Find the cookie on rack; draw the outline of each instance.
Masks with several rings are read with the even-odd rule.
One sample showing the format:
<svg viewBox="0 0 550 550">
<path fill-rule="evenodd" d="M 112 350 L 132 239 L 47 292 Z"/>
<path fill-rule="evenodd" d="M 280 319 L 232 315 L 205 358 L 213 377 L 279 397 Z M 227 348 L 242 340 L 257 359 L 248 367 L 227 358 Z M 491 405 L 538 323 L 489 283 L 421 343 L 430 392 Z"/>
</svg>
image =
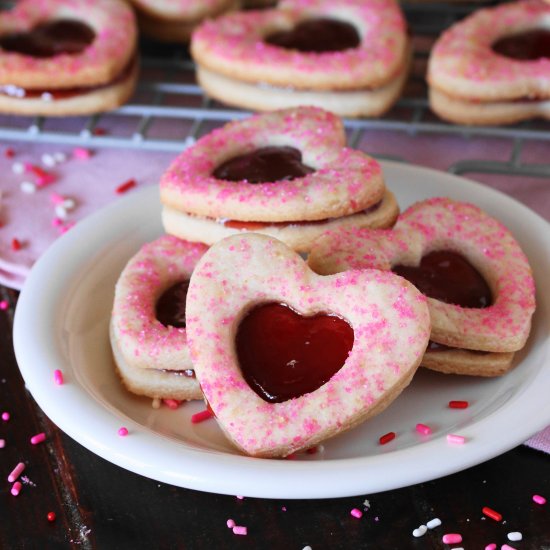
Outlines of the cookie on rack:
<svg viewBox="0 0 550 550">
<path fill-rule="evenodd" d="M 207 249 L 206 245 L 186 242 L 171 236 L 165 235 L 150 243 L 145 244 L 129 261 L 122 272 L 116 285 L 114 302 L 110 325 L 110 337 L 113 354 L 119 375 L 127 389 L 134 393 L 151 397 L 182 400 L 198 399 L 202 396 L 188 352 L 186 331 L 185 304 L 190 277 L 195 265 Z"/>
<path fill-rule="evenodd" d="M 527 0 L 503 4 L 479 10 L 450 28 L 437 40 L 431 52 L 428 68 L 429 95 L 431 108 L 442 118 L 455 123 L 473 125 L 492 125 L 512 123 L 536 117 L 550 119 L 550 31 L 548 23 L 550 16 L 550 4 L 540 0 Z"/>
<path fill-rule="evenodd" d="M 411 52 L 404 16 L 395 0 L 287 0 L 279 3 L 276 8 L 232 13 L 204 23 L 192 34 L 191 53 L 197 64 L 197 79 L 208 95 L 227 104 L 262 111 L 306 105 L 318 106 L 342 116 L 379 116 L 388 110 L 400 95 L 409 71 Z"/>
<path fill-rule="evenodd" d="M 185 43 L 189 42 L 192 31 L 199 23 L 208 18 L 214 17 L 240 7 L 240 0 L 130 0 L 136 9 L 140 30 L 147 36 L 163 42 L 174 42 Z"/>
<path fill-rule="evenodd" d="M 322 274 L 330 274 L 351 269 L 366 269 L 375 268 L 392 271 L 408 279 L 427 296 L 432 322 L 431 341 L 421 365 L 441 372 L 482 376 L 495 376 L 507 372 L 513 365 L 513 354 L 524 346 L 528 337 L 535 308 L 535 286 L 528 260 L 511 233 L 499 222 L 475 206 L 445 198 L 433 198 L 415 204 L 402 213 L 392 230 L 343 230 L 325 235 L 314 246 L 308 259 L 311 269 Z"/>
<path fill-rule="evenodd" d="M 98 0 L 92 3 L 86 0 L 21 0 L 9 11 L 0 12 L 0 112 L 15 114 L 61 116 L 93 113 L 112 109 L 124 103 L 133 92 L 138 74 L 138 63 L 136 45 L 137 34 L 133 10 L 122 0 Z"/>
<path fill-rule="evenodd" d="M 250 456 L 279 457 L 313 446 L 381 412 L 395 400 L 412 379 L 426 347 L 430 332 L 430 322 L 426 299 L 407 281 L 391 273 L 372 270 L 347 272 L 325 277 L 312 272 L 301 257 L 278 240 L 262 235 L 249 233 L 230 237 L 217 243 L 199 261 L 191 278 L 186 308 L 188 343 L 196 373 L 205 397 L 220 426 L 236 446 Z"/>
<path fill-rule="evenodd" d="M 346 147 L 346 137 L 342 122 L 336 115 L 314 107 L 301 107 L 256 115 L 244 120 L 231 122 L 203 137 L 194 145 L 180 154 L 161 178 L 160 194 L 163 205 L 162 219 L 166 232 L 187 240 L 203 242 L 210 245 L 222 238 L 245 231 L 253 231 L 277 237 L 295 250 L 307 252 L 315 240 L 327 229 L 341 227 L 390 227 L 398 215 L 398 206 L 392 193 L 386 189 L 381 168 L 375 160 L 363 152 Z"/>
</svg>

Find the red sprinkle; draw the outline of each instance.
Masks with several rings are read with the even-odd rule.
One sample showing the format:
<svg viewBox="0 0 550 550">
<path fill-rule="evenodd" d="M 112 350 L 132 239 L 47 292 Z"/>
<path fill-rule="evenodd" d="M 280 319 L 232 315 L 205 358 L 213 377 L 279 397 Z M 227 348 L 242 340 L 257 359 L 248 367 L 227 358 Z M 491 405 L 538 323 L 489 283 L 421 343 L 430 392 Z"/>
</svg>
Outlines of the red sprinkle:
<svg viewBox="0 0 550 550">
<path fill-rule="evenodd" d="M 388 432 L 388 433 L 384 435 L 379 438 L 379 443 L 382 445 L 386 444 L 393 440 L 396 436 L 395 432 Z"/>
<path fill-rule="evenodd" d="M 6 148 L 4 152 L 5 157 L 8 158 L 13 158 L 15 155 L 15 150 L 11 148 Z"/>
<path fill-rule="evenodd" d="M 214 414 L 208 409 L 203 410 L 203 411 L 193 414 L 191 418 L 191 422 L 194 423 L 199 423 L 208 419 L 214 417 Z"/>
<path fill-rule="evenodd" d="M 482 513 L 488 517 L 498 522 L 502 521 L 502 515 L 496 511 L 488 507 L 483 507 L 482 509 Z"/>
<path fill-rule="evenodd" d="M 55 512 L 48 512 L 47 515 L 47 520 L 50 522 L 54 522 L 56 520 L 56 516 Z"/>
<path fill-rule="evenodd" d="M 107 134 L 107 130 L 105 128 L 99 127 L 97 127 L 93 129 L 92 134 L 98 136 L 102 136 Z"/>
<path fill-rule="evenodd" d="M 21 249 L 22 245 L 18 238 L 14 238 L 16 237 L 12 238 L 11 246 L 12 250 L 17 251 L 18 251 Z"/>
<path fill-rule="evenodd" d="M 169 408 L 173 410 L 175 410 L 180 406 L 181 402 L 180 400 L 165 398 L 167 399 L 163 399 L 163 403 Z"/>
<path fill-rule="evenodd" d="M 470 402 L 466 401 L 454 400 L 449 402 L 448 406 L 450 407 L 448 408 L 463 409 L 468 408 Z"/>
<path fill-rule="evenodd" d="M 115 190 L 117 194 L 121 194 L 124 193 L 137 185 L 136 181 L 132 178 L 120 185 Z"/>
</svg>

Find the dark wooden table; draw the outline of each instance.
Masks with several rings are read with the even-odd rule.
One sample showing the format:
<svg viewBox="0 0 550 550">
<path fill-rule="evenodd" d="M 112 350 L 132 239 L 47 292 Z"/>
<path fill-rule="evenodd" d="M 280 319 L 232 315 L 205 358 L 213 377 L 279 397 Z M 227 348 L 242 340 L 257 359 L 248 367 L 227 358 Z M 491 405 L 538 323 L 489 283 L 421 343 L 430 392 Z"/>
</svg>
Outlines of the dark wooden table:
<svg viewBox="0 0 550 550">
<path fill-rule="evenodd" d="M 218 495 L 183 489 L 159 483 L 124 470 L 96 456 L 62 433 L 41 411 L 24 387 L 13 352 L 12 323 L 18 293 L 0 287 L 0 300 L 7 300 L 11 307 L 0 312 L 0 410 L 10 412 L 9 421 L 1 421 L 0 436 L 6 443 L 0 451 L 0 463 L 4 478 L 0 498 L 0 549 L 89 548 L 113 549 L 238 548 L 301 550 L 308 545 L 313 549 L 445 549 L 449 548 L 484 549 L 488 543 L 507 544 L 519 550 L 546 550 L 550 549 L 550 456 L 526 447 L 519 447 L 481 465 L 441 479 L 397 490 L 348 498 L 321 500 L 272 500 Z M 12 496 L 7 475 L 20 460 L 26 463 L 24 483 L 19 496 Z M 440 518 L 443 524 L 417 539 L 411 534 L 414 529 L 435 517 Z M 236 535 L 225 525 L 229 517 L 249 529 L 246 536 Z M 442 542 L 443 533 L 461 533 L 462 544 L 447 545 Z M 497 522 L 482 515 L 484 505 L 502 513 L 503 521 Z M 47 433 L 47 440 L 39 445 L 30 445 L 29 438 L 39 432 Z M 349 514 L 354 507 L 364 510 L 365 499 L 370 507 L 359 520 Z M 523 536 L 522 542 L 509 542 L 507 533 L 518 530 Z M 532 501 L 533 494 L 545 495 L 549 501 L 545 506 Z M 48 521 L 48 512 L 55 512 L 55 521 Z"/>
</svg>

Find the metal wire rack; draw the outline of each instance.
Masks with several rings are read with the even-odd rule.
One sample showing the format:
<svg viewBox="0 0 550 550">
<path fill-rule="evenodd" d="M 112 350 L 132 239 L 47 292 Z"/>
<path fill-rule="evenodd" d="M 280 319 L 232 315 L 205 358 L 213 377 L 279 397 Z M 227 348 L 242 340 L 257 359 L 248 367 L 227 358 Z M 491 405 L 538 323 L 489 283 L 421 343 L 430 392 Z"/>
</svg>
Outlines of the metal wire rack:
<svg viewBox="0 0 550 550">
<path fill-rule="evenodd" d="M 84 117 L 59 118 L 0 116 L 0 140 L 79 144 L 91 147 L 118 147 L 179 152 L 210 128 L 231 120 L 248 116 L 247 112 L 227 107 L 206 97 L 195 81 L 193 64 L 185 48 L 144 43 L 142 47 L 141 76 L 137 91 L 131 102 L 110 113 Z M 424 75 L 431 42 L 441 31 L 479 6 L 470 4 L 414 4 L 404 5 L 415 49 L 413 70 L 403 96 L 389 113 L 378 119 L 349 119 L 345 121 L 352 146 L 360 142 L 365 132 L 374 130 L 400 132 L 412 135 L 427 133 L 435 136 L 459 135 L 465 138 L 497 138 L 507 140 L 512 144 L 510 156 L 505 161 L 475 160 L 462 160 L 448 169 L 455 173 L 477 172 L 510 174 L 546 178 L 550 178 L 550 164 L 525 162 L 522 158 L 525 143 L 533 139 L 550 144 L 550 121 L 529 121 L 514 126 L 496 127 L 468 127 L 450 124 L 439 120 L 429 109 Z"/>
</svg>

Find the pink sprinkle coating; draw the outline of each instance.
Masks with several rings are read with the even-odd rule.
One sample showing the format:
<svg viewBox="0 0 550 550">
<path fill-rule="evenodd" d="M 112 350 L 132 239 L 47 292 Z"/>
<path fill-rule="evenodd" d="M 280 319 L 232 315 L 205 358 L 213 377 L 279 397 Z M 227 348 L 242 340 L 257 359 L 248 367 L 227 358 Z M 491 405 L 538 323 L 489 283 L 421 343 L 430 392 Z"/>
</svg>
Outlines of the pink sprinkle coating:
<svg viewBox="0 0 550 550">
<path fill-rule="evenodd" d="M 420 423 L 419 422 L 416 426 L 416 431 L 423 435 L 429 435 L 432 433 L 432 429 L 428 426 L 424 424 Z"/>
<path fill-rule="evenodd" d="M 448 544 L 453 544 L 462 542 L 462 536 L 459 534 L 453 533 L 449 533 L 451 534 L 447 534 L 443 535 L 442 539 L 443 543 Z"/>
<path fill-rule="evenodd" d="M 46 434 L 43 432 L 32 436 L 30 440 L 31 444 L 36 445 L 46 440 Z"/>
<path fill-rule="evenodd" d="M 21 490 L 22 486 L 22 484 L 18 481 L 16 481 L 13 485 L 10 492 L 14 496 L 18 496 Z"/>
<path fill-rule="evenodd" d="M 62 371 L 58 369 L 57 368 L 54 372 L 54 381 L 57 385 L 61 385 L 64 383 L 64 379 Z"/>
<path fill-rule="evenodd" d="M 128 429 L 125 427 L 120 427 L 117 433 L 118 433 L 119 436 L 124 437 L 128 435 L 129 433 Z"/>
<path fill-rule="evenodd" d="M 247 527 L 245 526 L 239 526 L 235 525 L 232 529 L 233 533 L 237 535 L 247 535 Z"/>
<path fill-rule="evenodd" d="M 7 479 L 8 479 L 8 482 L 14 482 L 20 475 L 25 469 L 25 465 L 22 461 L 15 466 L 15 467 L 9 475 Z"/>
<path fill-rule="evenodd" d="M 538 504 L 543 505 L 547 502 L 546 498 L 540 495 L 536 494 L 535 493 L 532 498 L 534 502 Z"/>
<path fill-rule="evenodd" d="M 2 420 L 5 421 L 9 421 L 10 419 L 10 413 L 8 412 L 3 412 L 1 416 Z"/>
<path fill-rule="evenodd" d="M 448 434 L 447 436 L 447 440 L 449 443 L 458 444 L 460 445 L 465 443 L 466 440 L 464 436 L 462 436 L 455 434 Z"/>
<path fill-rule="evenodd" d="M 363 512 L 359 509 L 357 508 L 353 508 L 350 513 L 353 517 L 357 518 L 361 518 L 363 516 Z"/>
</svg>

